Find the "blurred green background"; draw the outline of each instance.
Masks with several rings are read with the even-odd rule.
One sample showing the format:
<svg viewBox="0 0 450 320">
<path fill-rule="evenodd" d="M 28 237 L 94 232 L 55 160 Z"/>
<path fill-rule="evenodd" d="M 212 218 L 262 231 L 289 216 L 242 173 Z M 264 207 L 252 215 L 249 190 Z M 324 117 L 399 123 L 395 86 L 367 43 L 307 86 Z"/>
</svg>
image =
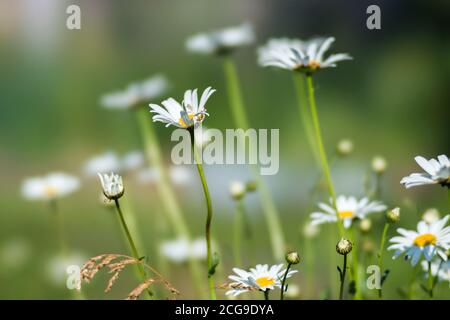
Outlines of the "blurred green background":
<svg viewBox="0 0 450 320">
<path fill-rule="evenodd" d="M 334 166 L 333 175 L 338 192 L 363 196 L 364 177 L 374 155 L 383 155 L 390 165 L 383 179 L 383 199 L 390 207 L 399 206 L 403 209 L 402 227 L 413 228 L 426 207 L 435 207 L 448 214 L 445 190 L 435 187 L 406 190 L 399 183 L 401 177 L 418 170 L 412 157 L 419 155 L 430 157 L 449 153 L 448 139 L 450 60 L 450 3 L 446 1 L 377 1 L 382 11 L 382 30 L 370 31 L 365 25 L 368 1 L 192 0 L 111 1 L 5 0 L 0 3 L 0 172 L 0 246 L 4 254 L 0 267 L 0 299 L 54 299 L 72 297 L 62 284 L 54 285 L 47 277 L 48 264 L 57 249 L 47 204 L 24 201 L 19 190 L 23 179 L 59 169 L 82 177 L 82 167 L 88 158 L 110 149 L 121 153 L 140 148 L 141 144 L 133 113 L 102 109 L 99 104 L 100 94 L 125 87 L 129 83 L 157 73 L 164 73 L 172 83 L 168 96 L 180 98 L 185 89 L 212 86 L 218 90 L 209 103 L 207 127 L 232 128 L 221 65 L 217 58 L 188 54 L 183 46 L 187 37 L 196 33 L 248 22 L 254 25 L 258 44 L 237 51 L 235 56 L 250 121 L 255 128 L 280 128 L 280 173 L 267 178 L 279 208 L 290 248 L 304 252 L 305 246 L 300 230 L 311 209 L 309 191 L 318 173 L 307 145 L 299 118 L 291 75 L 287 72 L 264 69 L 257 65 L 255 49 L 269 38 L 282 36 L 306 38 L 317 35 L 336 36 L 333 52 L 349 52 L 355 59 L 317 74 L 316 81 L 318 104 L 326 146 L 330 154 L 340 138 L 353 139 L 355 152 Z M 72 249 L 86 257 L 109 252 L 126 253 L 116 220 L 99 202 L 100 185 L 96 179 L 83 178 L 83 186 L 77 193 L 61 201 L 67 235 Z M 224 282 L 232 267 L 230 229 L 235 206 L 226 191 L 231 180 L 251 177 L 244 166 L 211 166 L 206 169 L 216 211 L 214 233 L 223 250 L 220 282 Z M 337 277 L 332 226 L 325 226 L 311 245 L 315 269 L 308 289 L 302 264 L 292 282 L 300 286 L 303 298 L 324 298 L 329 287 L 336 293 Z M 126 177 L 127 195 L 138 215 L 140 231 L 145 236 L 146 254 L 151 260 L 161 239 L 156 231 L 158 215 L 164 214 L 152 187 L 139 185 L 133 177 Z M 266 228 L 256 195 L 250 195 L 247 202 L 254 237 L 245 246 L 246 266 L 262 263 L 273 263 Z M 200 182 L 192 167 L 192 181 L 178 191 L 192 234 L 202 236 L 204 211 Z M 407 262 L 391 260 L 388 252 L 384 263 L 392 270 L 386 288 L 386 298 L 400 298 L 397 287 L 407 286 L 413 270 Z M 102 275 L 86 288 L 86 296 L 98 299 L 123 298 L 136 284 L 131 272 L 122 278 L 110 294 L 103 294 L 106 276 Z M 187 299 L 195 297 L 184 266 L 169 266 L 168 277 Z M 66 9 L 69 4 L 79 4 L 82 12 L 82 30 L 72 32 L 65 27 Z M 170 159 L 170 132 L 161 125 L 155 125 L 168 163 Z M 377 247 L 383 221 L 382 215 L 375 215 L 374 238 Z M 439 288 L 438 298 L 449 298 L 448 284 Z M 425 296 L 417 287 L 417 298 Z M 376 293 L 366 292 L 366 297 L 374 297 Z"/>
</svg>

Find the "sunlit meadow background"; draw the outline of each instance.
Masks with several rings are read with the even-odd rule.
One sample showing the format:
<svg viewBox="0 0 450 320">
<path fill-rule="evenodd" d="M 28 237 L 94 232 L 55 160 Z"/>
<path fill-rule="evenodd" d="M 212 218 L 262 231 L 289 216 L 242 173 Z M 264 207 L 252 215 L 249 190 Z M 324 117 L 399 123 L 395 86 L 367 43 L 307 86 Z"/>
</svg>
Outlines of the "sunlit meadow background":
<svg viewBox="0 0 450 320">
<path fill-rule="evenodd" d="M 316 81 L 318 106 L 327 150 L 331 153 L 341 138 L 353 139 L 355 153 L 333 166 L 333 176 L 338 194 L 363 196 L 364 179 L 374 155 L 383 155 L 390 165 L 383 179 L 382 198 L 388 205 L 402 207 L 401 227 L 414 228 L 424 209 L 432 206 L 447 212 L 445 191 L 437 186 L 406 190 L 399 184 L 400 178 L 417 169 L 413 157 L 419 154 L 430 158 L 448 151 L 450 56 L 450 3 L 445 1 L 375 1 L 382 7 L 382 31 L 368 31 L 365 26 L 367 1 L 193 0 L 109 1 L 5 0 L 0 2 L 0 299 L 51 299 L 72 297 L 63 284 L 55 285 L 48 275 L 48 265 L 57 250 L 47 204 L 24 201 L 19 189 L 24 178 L 60 170 L 82 177 L 83 188 L 60 202 L 70 248 L 87 258 L 102 253 L 126 253 L 115 215 L 99 202 L 100 181 L 83 176 L 82 168 L 87 158 L 110 149 L 121 153 L 140 148 L 141 143 L 133 113 L 102 109 L 99 104 L 100 95 L 156 73 L 164 73 L 171 81 L 170 96 L 180 97 L 186 88 L 213 86 L 218 91 L 209 101 L 207 126 L 224 129 L 233 127 L 220 62 L 217 58 L 188 54 L 184 46 L 186 37 L 199 32 L 249 22 L 254 25 L 258 45 L 270 37 L 330 35 L 337 37 L 333 50 L 352 54 L 354 61 L 341 63 L 338 68 L 317 73 Z M 309 192 L 319 172 L 306 143 L 296 105 L 295 94 L 290 73 L 260 68 L 256 62 L 255 46 L 236 51 L 235 58 L 252 127 L 280 129 L 280 169 L 278 175 L 266 177 L 279 208 L 289 247 L 299 251 L 303 260 L 291 282 L 300 286 L 302 298 L 336 298 L 338 286 L 337 262 L 342 262 L 333 249 L 337 239 L 334 226 L 324 226 L 308 248 L 300 231 L 312 207 Z M 222 262 L 217 283 L 223 283 L 233 267 L 230 230 L 235 206 L 228 194 L 228 185 L 233 180 L 251 178 L 246 166 L 206 166 L 206 173 L 212 194 L 215 212 L 213 231 L 222 248 Z M 140 185 L 132 174 L 125 178 L 126 194 L 138 214 L 139 228 L 145 239 L 146 255 L 153 266 L 157 267 L 157 244 L 172 233 L 160 231 L 163 212 L 153 187 Z M 253 236 L 243 244 L 244 268 L 259 263 L 280 263 L 271 257 L 267 230 L 256 193 L 246 198 Z M 186 185 L 177 187 L 179 199 L 193 235 L 203 236 L 205 210 L 199 178 L 192 166 L 192 177 Z M 86 297 L 95 299 L 122 298 L 136 285 L 135 277 L 128 271 L 109 294 L 104 294 L 106 275 L 101 275 L 85 288 Z M 397 289 L 408 285 L 413 268 L 402 260 L 392 261 L 388 252 L 384 265 L 392 271 L 383 290 L 387 298 L 401 298 Z M 191 280 L 185 265 L 169 265 L 166 276 L 182 294 L 182 298 L 195 298 Z M 66 6 L 77 3 L 82 9 L 82 30 L 70 31 L 65 28 Z M 170 131 L 158 124 L 156 128 L 168 164 L 170 160 Z M 382 214 L 374 214 L 373 240 L 377 248 L 383 222 Z M 449 298 L 449 289 L 443 284 L 438 290 L 438 298 Z M 362 254 L 361 260 L 367 265 L 376 257 Z M 314 269 L 310 276 L 304 271 L 307 263 L 313 263 Z M 415 297 L 422 298 L 426 295 L 416 286 Z M 373 298 L 377 293 L 365 290 L 364 297 Z"/>
</svg>

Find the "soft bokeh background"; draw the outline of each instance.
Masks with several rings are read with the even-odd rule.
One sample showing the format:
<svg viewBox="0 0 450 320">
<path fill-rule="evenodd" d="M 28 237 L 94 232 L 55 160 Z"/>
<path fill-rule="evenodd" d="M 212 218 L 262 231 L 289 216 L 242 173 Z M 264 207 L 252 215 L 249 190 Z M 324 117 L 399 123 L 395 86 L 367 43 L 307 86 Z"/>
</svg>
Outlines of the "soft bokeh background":
<svg viewBox="0 0 450 320">
<path fill-rule="evenodd" d="M 450 60 L 450 3 L 446 1 L 376 1 L 382 7 L 382 30 L 370 31 L 365 28 L 367 1 L 235 0 L 68 1 L 52 0 L 5 0 L 0 2 L 0 189 L 0 298 L 54 299 L 71 297 L 61 280 L 56 284 L 47 276 L 50 262 L 57 249 L 47 204 L 24 201 L 19 190 L 24 178 L 61 170 L 83 177 L 83 187 L 75 194 L 61 201 L 60 208 L 64 211 L 66 232 L 71 248 L 85 257 L 110 252 L 125 253 L 116 219 L 98 200 L 99 182 L 82 176 L 82 166 L 89 157 L 111 149 L 121 153 L 141 147 L 133 113 L 105 110 L 98 105 L 100 95 L 156 73 L 164 73 L 173 84 L 168 95 L 179 97 L 186 88 L 212 86 L 218 89 L 208 106 L 211 116 L 206 120 L 209 127 L 232 128 L 221 66 L 217 58 L 188 54 L 184 47 L 185 38 L 195 33 L 247 22 L 253 23 L 257 36 L 257 45 L 277 36 L 301 37 L 332 35 L 338 38 L 332 50 L 351 53 L 355 61 L 341 63 L 337 69 L 321 72 L 316 78 L 318 104 L 326 146 L 330 153 L 340 138 L 351 138 L 355 145 L 355 153 L 334 165 L 333 175 L 338 193 L 364 195 L 363 182 L 373 156 L 382 154 L 390 165 L 383 181 L 383 200 L 390 206 L 402 206 L 402 226 L 412 228 L 425 208 L 435 207 L 448 214 L 445 190 L 435 187 L 406 190 L 399 184 L 401 177 L 418 169 L 412 158 L 419 154 L 430 158 L 449 151 L 448 139 Z M 255 45 L 238 51 L 235 56 L 251 123 L 256 128 L 280 128 L 281 167 L 278 175 L 267 178 L 281 213 L 290 248 L 299 250 L 302 255 L 307 249 L 300 230 L 311 207 L 309 191 L 318 173 L 303 135 L 290 73 L 260 68 L 256 63 Z M 229 181 L 251 176 L 243 166 L 206 167 L 216 213 L 214 231 L 223 251 L 218 283 L 224 282 L 232 267 L 230 234 L 234 205 L 227 193 Z M 303 298 L 336 297 L 337 281 L 334 228 L 321 228 L 320 236 L 314 239 L 308 254 L 314 265 L 313 277 L 306 281 L 304 264 L 299 266 L 300 273 L 292 281 L 300 286 Z M 157 244 L 161 241 L 157 216 L 163 214 L 152 187 L 139 185 L 132 175 L 125 179 L 128 197 L 138 215 L 140 232 L 145 236 L 146 255 L 155 262 Z M 253 235 L 244 247 L 245 267 L 258 263 L 273 263 L 265 224 L 256 193 L 246 199 Z M 192 180 L 178 188 L 178 194 L 193 234 L 202 236 L 204 209 L 200 184 L 193 167 Z M 387 298 L 400 298 L 397 288 L 407 286 L 413 270 L 406 261 L 391 261 L 387 253 L 385 265 L 392 270 L 385 289 Z M 86 296 L 97 299 L 122 298 L 137 284 L 129 271 L 109 294 L 103 294 L 106 277 L 102 275 L 86 288 Z M 195 298 L 186 267 L 170 265 L 167 276 L 186 298 Z M 65 28 L 66 6 L 77 3 L 82 9 L 82 30 L 73 32 Z M 157 124 L 157 132 L 169 163 L 170 157 L 169 130 Z M 377 247 L 383 219 L 379 214 L 373 230 Z M 448 284 L 438 288 L 438 298 L 449 298 Z M 416 287 L 416 298 L 425 295 Z M 365 292 L 366 297 L 373 297 L 375 292 Z"/>
</svg>

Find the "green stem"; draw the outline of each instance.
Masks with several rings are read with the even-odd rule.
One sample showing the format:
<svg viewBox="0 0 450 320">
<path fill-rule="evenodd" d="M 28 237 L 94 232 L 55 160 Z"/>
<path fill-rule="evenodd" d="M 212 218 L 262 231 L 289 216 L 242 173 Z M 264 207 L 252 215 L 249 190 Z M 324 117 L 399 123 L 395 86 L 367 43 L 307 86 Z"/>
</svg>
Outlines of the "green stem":
<svg viewBox="0 0 450 320">
<path fill-rule="evenodd" d="M 127 224 L 132 235 L 133 233 L 134 237 L 134 238 L 138 251 L 144 252 L 146 251 L 143 243 L 141 233 L 139 232 L 138 223 L 137 218 L 136 220 L 136 215 L 132 207 L 128 198 L 129 197 L 122 197 L 121 202 L 121 208 L 123 213 L 126 218 L 128 223 Z"/>
<path fill-rule="evenodd" d="M 384 228 L 382 234 L 380 246 L 378 254 L 378 264 L 381 276 L 382 274 L 383 276 L 383 259 L 385 242 L 387 234 L 390 225 L 387 221 L 384 226 Z M 378 291 L 378 295 L 381 300 L 382 298 L 382 284 L 380 284 L 380 288 Z"/>
<path fill-rule="evenodd" d="M 137 119 L 147 158 L 149 164 L 157 170 L 160 174 L 156 187 L 158 196 L 161 200 L 162 205 L 167 215 L 172 228 L 177 236 L 181 238 L 191 239 L 191 236 L 174 191 L 171 185 L 163 160 L 159 144 L 151 122 L 151 118 L 147 108 L 139 108 L 136 112 Z M 198 263 L 194 258 L 190 256 L 188 262 L 190 271 L 193 277 L 196 291 L 204 297 L 204 292 L 202 288 L 202 284 L 200 267 Z"/>
<path fill-rule="evenodd" d="M 194 155 L 199 175 L 201 180 L 207 207 L 207 216 L 205 228 L 205 235 L 207 247 L 207 256 L 208 278 L 208 283 L 210 298 L 212 300 L 216 300 L 216 297 L 214 281 L 214 268 L 212 259 L 211 232 L 211 225 L 213 213 L 211 198 L 209 190 L 203 169 L 201 158 L 199 154 L 195 143 L 194 134 L 194 128 L 191 131 L 192 148 Z"/>
<path fill-rule="evenodd" d="M 264 300 L 270 300 L 269 297 L 269 291 L 271 290 L 267 289 L 263 292 L 264 294 Z"/>
<path fill-rule="evenodd" d="M 434 281 L 432 273 L 432 265 L 431 261 L 428 261 L 428 282 L 429 289 L 428 291 L 430 300 L 431 299 L 433 299 Z"/>
<path fill-rule="evenodd" d="M 233 246 L 235 265 L 238 266 L 242 266 L 241 250 L 241 246 L 243 230 L 242 223 L 244 211 L 243 213 L 243 199 L 238 199 L 236 205 L 236 210 L 234 218 L 234 224 L 233 233 L 234 237 Z"/>
<path fill-rule="evenodd" d="M 291 266 L 291 263 L 288 263 L 286 270 L 283 277 L 281 287 L 280 300 L 284 300 L 284 293 L 286 289 L 285 285 L 288 273 Z"/>
<path fill-rule="evenodd" d="M 343 298 L 344 287 L 346 271 L 347 267 L 347 254 L 344 255 L 343 268 L 340 273 L 340 285 L 339 296 L 339 300 L 342 300 Z"/>
<path fill-rule="evenodd" d="M 338 214 L 338 209 L 336 203 L 336 197 L 331 177 L 331 175 L 323 142 L 322 137 L 317 109 L 316 105 L 312 75 L 308 73 L 307 78 L 307 84 L 309 97 L 310 109 L 312 119 L 314 127 L 319 154 L 321 161 L 322 170 L 326 180 L 329 194 L 331 198 L 334 209 Z M 337 222 L 341 238 L 344 234 L 344 229 L 341 221 L 339 219 Z"/>
<path fill-rule="evenodd" d="M 139 254 L 128 227 L 124 218 L 123 215 L 118 199 L 114 199 L 115 203 L 120 220 L 121 223 L 127 238 L 128 242 L 130 246 L 133 257 L 137 260 L 141 260 L 142 257 Z M 147 276 L 145 271 L 144 268 L 141 263 L 137 263 L 137 267 L 142 279 L 141 279 L 144 283 L 147 279 Z M 151 298 L 153 294 L 150 289 L 147 289 L 147 293 Z"/>
<path fill-rule="evenodd" d="M 448 203 L 450 209 L 450 186 L 447 187 L 448 193 Z"/>
<path fill-rule="evenodd" d="M 352 252 L 352 263 L 353 275 L 353 279 L 355 283 L 355 292 L 354 299 L 358 300 L 362 299 L 361 290 L 359 280 L 359 273 L 358 252 L 357 248 L 358 249 L 356 245 L 357 241 L 353 227 L 352 228 L 351 226 L 350 231 L 351 240 L 354 245 Z"/>
<path fill-rule="evenodd" d="M 260 196 L 261 205 L 265 215 L 266 223 L 268 227 L 272 250 L 274 258 L 278 260 L 283 260 L 285 251 L 285 239 L 280 220 L 278 211 L 276 207 L 270 190 L 265 182 L 261 177 L 259 171 L 258 166 L 252 164 L 252 173 L 257 184 Z M 223 65 L 230 105 L 233 118 L 236 127 L 241 128 L 245 130 L 249 128 L 249 123 L 246 114 L 242 96 L 240 89 L 236 68 L 233 61 L 229 56 L 225 56 L 223 60 Z"/>
<path fill-rule="evenodd" d="M 308 110 L 308 106 L 307 102 L 304 78 L 302 74 L 295 73 L 293 77 L 294 83 L 297 99 L 300 116 L 305 132 L 307 140 L 316 161 L 320 165 L 320 157 L 318 151 L 317 146 L 315 142 L 313 127 L 311 125 L 311 116 Z"/>
</svg>

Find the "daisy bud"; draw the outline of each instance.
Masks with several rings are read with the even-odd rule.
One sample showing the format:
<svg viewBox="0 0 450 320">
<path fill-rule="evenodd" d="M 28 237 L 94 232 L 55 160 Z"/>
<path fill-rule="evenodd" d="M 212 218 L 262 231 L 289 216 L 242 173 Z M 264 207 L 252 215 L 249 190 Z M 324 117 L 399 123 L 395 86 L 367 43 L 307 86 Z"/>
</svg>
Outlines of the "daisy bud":
<svg viewBox="0 0 450 320">
<path fill-rule="evenodd" d="M 387 212 L 386 216 L 388 223 L 396 223 L 400 221 L 400 208 L 398 207 L 395 208 Z"/>
<path fill-rule="evenodd" d="M 246 187 L 246 191 L 248 192 L 252 192 L 256 190 L 257 188 L 257 183 L 254 181 L 249 181 L 251 182 L 247 182 Z"/>
<path fill-rule="evenodd" d="M 422 216 L 422 218 L 427 224 L 431 224 L 435 222 L 440 219 L 440 215 L 439 211 L 435 208 L 430 208 L 426 210 Z"/>
<path fill-rule="evenodd" d="M 365 218 L 361 220 L 359 224 L 359 227 L 362 232 L 366 233 L 370 231 L 372 226 L 372 223 L 370 219 Z"/>
<path fill-rule="evenodd" d="M 300 257 L 298 253 L 299 252 L 293 251 L 292 252 L 288 252 L 285 257 L 287 262 L 287 263 L 292 264 L 294 265 L 299 263 L 300 261 Z"/>
<path fill-rule="evenodd" d="M 106 174 L 100 174 L 99 172 L 98 176 L 99 176 L 105 197 L 111 200 L 116 200 L 123 196 L 124 192 L 124 188 L 122 178 L 120 175 L 112 173 L 110 175 Z"/>
<path fill-rule="evenodd" d="M 343 156 L 346 156 L 352 153 L 354 147 L 352 141 L 348 139 L 343 139 L 339 141 L 336 148 L 338 153 Z"/>
<path fill-rule="evenodd" d="M 311 223 L 307 223 L 303 226 L 302 230 L 304 237 L 307 238 L 311 239 L 317 236 L 319 232 L 319 229 L 317 225 Z"/>
<path fill-rule="evenodd" d="M 376 173 L 382 173 L 386 171 L 387 167 L 387 162 L 385 158 L 381 156 L 377 156 L 372 159 L 371 167 L 372 165 L 372 170 Z"/>
<path fill-rule="evenodd" d="M 229 191 L 231 196 L 234 200 L 239 200 L 243 198 L 246 192 L 246 187 L 242 182 L 236 181 L 234 183 L 233 181 L 230 185 Z"/>
<path fill-rule="evenodd" d="M 346 255 L 352 251 L 352 248 L 353 246 L 351 241 L 347 239 L 343 238 L 341 238 L 341 240 L 337 243 L 336 248 L 337 253 L 341 254 L 342 255 Z"/>
</svg>

